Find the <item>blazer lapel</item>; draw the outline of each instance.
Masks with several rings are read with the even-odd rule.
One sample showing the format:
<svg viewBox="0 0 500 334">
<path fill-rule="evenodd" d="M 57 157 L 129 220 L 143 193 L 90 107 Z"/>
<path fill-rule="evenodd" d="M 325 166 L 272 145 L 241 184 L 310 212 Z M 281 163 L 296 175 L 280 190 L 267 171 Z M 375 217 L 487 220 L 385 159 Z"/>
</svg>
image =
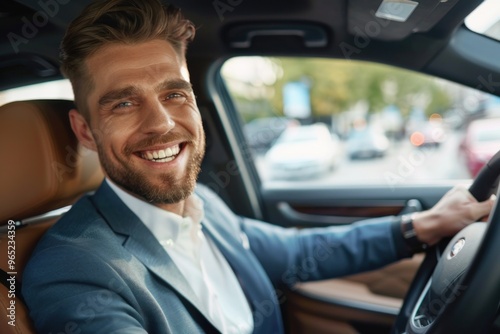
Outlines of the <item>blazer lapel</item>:
<svg viewBox="0 0 500 334">
<path fill-rule="evenodd" d="M 123 246 L 143 263 L 150 271 L 163 280 L 191 304 L 216 328 L 208 315 L 208 311 L 198 301 L 198 299 L 182 274 L 169 256 L 151 232 L 140 220 L 119 198 L 104 181 L 91 199 L 95 206 L 113 230 L 117 233 L 126 236 Z"/>
<path fill-rule="evenodd" d="M 284 332 L 279 303 L 271 283 L 268 279 L 266 274 L 256 259 L 252 254 L 244 255 L 248 250 L 243 247 L 233 235 L 221 228 L 217 229 L 207 219 L 203 221 L 203 227 L 222 253 L 232 268 L 236 275 L 248 300 L 253 313 L 254 323 L 254 333 L 260 332 L 279 333 Z M 271 308 L 268 303 L 272 303 Z"/>
</svg>

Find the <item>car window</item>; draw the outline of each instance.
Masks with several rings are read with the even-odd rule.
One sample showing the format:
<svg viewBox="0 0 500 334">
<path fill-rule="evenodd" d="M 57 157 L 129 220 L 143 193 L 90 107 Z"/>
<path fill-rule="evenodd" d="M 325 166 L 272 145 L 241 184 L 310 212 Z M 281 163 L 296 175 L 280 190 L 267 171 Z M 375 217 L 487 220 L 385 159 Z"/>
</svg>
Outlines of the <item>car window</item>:
<svg viewBox="0 0 500 334">
<path fill-rule="evenodd" d="M 467 180 L 476 174 L 479 167 L 500 148 L 499 143 L 478 149 L 475 141 L 483 140 L 475 135 L 466 140 L 470 125 L 479 119 L 500 117 L 499 109 L 500 103 L 497 97 L 441 79 L 384 65 L 357 61 L 304 58 L 238 57 L 227 60 L 220 71 L 241 120 L 246 142 L 262 182 L 305 182 L 319 184 L 383 184 L 393 187 L 404 184 L 432 183 L 438 180 Z"/>
<path fill-rule="evenodd" d="M 491 38 L 498 40 L 500 40 L 500 1 L 496 0 L 485 0 L 465 19 L 465 23 L 468 28 L 477 33 L 482 34 Z"/>
<path fill-rule="evenodd" d="M 70 82 L 66 80 L 58 80 L 11 89 L 0 92 L 0 105 L 15 101 L 24 100 L 47 99 L 62 99 L 73 100 L 74 98 Z"/>
</svg>

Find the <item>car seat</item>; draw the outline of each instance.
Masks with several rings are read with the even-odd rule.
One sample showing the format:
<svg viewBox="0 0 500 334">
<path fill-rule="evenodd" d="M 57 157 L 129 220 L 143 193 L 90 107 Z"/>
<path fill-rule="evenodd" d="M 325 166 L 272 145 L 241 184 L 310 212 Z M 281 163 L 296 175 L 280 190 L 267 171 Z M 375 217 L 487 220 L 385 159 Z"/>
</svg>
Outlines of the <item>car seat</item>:
<svg viewBox="0 0 500 334">
<path fill-rule="evenodd" d="M 97 188 L 103 179 L 103 174 L 96 154 L 83 148 L 78 142 L 72 131 L 67 112 L 74 107 L 73 102 L 62 100 L 13 101 L 0 107 L 0 283 L 0 334 L 19 333 L 36 333 L 21 295 L 23 269 L 38 241 L 48 228 L 58 220 L 80 196 Z"/>
</svg>

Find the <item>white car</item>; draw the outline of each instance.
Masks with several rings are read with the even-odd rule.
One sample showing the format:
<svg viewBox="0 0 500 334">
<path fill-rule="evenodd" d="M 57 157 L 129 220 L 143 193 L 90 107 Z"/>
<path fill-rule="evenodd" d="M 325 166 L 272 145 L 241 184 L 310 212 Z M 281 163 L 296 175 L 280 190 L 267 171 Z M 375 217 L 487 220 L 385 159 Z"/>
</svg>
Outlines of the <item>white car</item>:
<svg viewBox="0 0 500 334">
<path fill-rule="evenodd" d="M 361 130 L 354 130 L 347 139 L 346 144 L 346 149 L 350 158 L 355 159 L 370 158 L 383 157 L 387 152 L 389 148 L 389 141 L 384 133 L 375 129 L 366 128 Z"/>
<path fill-rule="evenodd" d="M 286 129 L 267 153 L 265 157 L 266 166 L 272 179 L 293 179 L 317 177 L 327 174 L 336 166 L 341 156 L 341 150 L 339 141 L 337 135 L 332 135 L 325 124 L 321 123 L 316 124 L 294 127 Z"/>
</svg>

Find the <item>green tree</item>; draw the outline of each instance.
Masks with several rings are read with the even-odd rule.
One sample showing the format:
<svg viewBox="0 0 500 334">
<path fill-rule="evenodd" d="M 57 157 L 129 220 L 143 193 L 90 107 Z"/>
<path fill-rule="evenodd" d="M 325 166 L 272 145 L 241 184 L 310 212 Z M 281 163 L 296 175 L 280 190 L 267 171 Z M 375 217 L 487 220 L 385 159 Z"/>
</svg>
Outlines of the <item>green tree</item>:
<svg viewBox="0 0 500 334">
<path fill-rule="evenodd" d="M 275 93 L 271 101 L 275 110 L 283 110 L 283 102 L 282 91 L 285 84 L 291 81 L 307 80 L 310 84 L 311 101 L 313 115 L 318 116 L 337 114 L 347 110 L 360 100 L 365 100 L 368 104 L 370 112 L 379 112 L 388 104 L 395 104 L 406 116 L 415 104 L 425 108 L 427 114 L 440 113 L 449 108 L 451 104 L 451 100 L 446 91 L 431 78 L 420 74 L 384 65 L 344 60 L 333 60 L 314 58 L 272 58 L 283 70 L 283 74 L 274 85 Z"/>
</svg>

